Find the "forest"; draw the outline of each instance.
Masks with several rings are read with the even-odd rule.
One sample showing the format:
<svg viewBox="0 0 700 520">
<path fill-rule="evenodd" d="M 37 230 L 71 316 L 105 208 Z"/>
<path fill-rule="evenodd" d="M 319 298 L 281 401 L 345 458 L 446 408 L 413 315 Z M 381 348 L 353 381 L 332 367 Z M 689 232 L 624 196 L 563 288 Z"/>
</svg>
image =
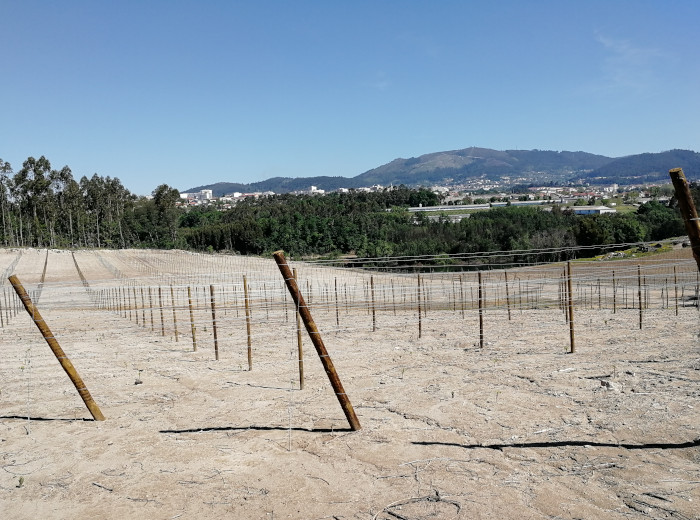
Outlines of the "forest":
<svg viewBox="0 0 700 520">
<path fill-rule="evenodd" d="M 556 260 L 573 257 L 577 248 L 659 240 L 686 234 L 675 200 L 666 205 L 655 201 L 641 205 L 635 213 L 576 216 L 568 209 L 555 206 L 549 211 L 539 207 L 503 207 L 475 213 L 459 222 L 451 222 L 446 218 L 431 220 L 424 214 L 408 213 L 408 206 L 432 206 L 440 203 L 439 196 L 427 190 L 400 187 L 377 192 L 332 193 L 324 196 L 285 194 L 241 200 L 230 209 L 222 211 L 213 206 L 185 208 L 177 207 L 180 192 L 166 185 L 158 186 L 150 198 L 134 196 L 115 178 L 93 175 L 76 181 L 67 165 L 57 171 L 43 155 L 40 159 L 28 158 L 16 174 L 9 163 L 0 160 L 1 244 L 8 247 L 95 248 L 175 248 L 260 255 L 281 249 L 296 257 L 350 255 L 365 258 L 466 255 L 478 252 L 530 251 L 535 261 Z M 696 200 L 700 189 L 694 184 L 693 190 Z M 600 251 L 593 247 L 586 254 L 593 255 Z"/>
</svg>

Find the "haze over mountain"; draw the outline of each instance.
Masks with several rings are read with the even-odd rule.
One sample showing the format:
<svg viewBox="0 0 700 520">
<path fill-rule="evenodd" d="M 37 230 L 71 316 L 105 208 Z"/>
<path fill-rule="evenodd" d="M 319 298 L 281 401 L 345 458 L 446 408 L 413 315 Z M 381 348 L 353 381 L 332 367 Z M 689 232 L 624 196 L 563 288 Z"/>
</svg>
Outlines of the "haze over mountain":
<svg viewBox="0 0 700 520">
<path fill-rule="evenodd" d="M 500 150 L 472 147 L 464 149 L 431 153 L 406 159 L 400 158 L 351 178 L 326 176 L 295 178 L 277 177 L 249 184 L 221 182 L 193 187 L 184 192 L 195 192 L 205 189 L 211 189 L 216 197 L 235 192 L 259 192 L 270 191 L 282 193 L 308 189 L 312 186 L 328 191 L 344 188 L 361 188 L 379 184 L 385 186 L 403 184 L 407 186 L 436 185 L 460 185 L 479 178 L 483 178 L 508 184 L 561 184 L 586 182 L 593 184 L 634 184 L 660 182 L 668 182 L 668 169 L 682 167 L 687 177 L 692 180 L 700 177 L 700 154 L 689 150 L 672 150 L 659 153 L 647 153 L 615 158 L 583 152 L 527 150 Z"/>
</svg>

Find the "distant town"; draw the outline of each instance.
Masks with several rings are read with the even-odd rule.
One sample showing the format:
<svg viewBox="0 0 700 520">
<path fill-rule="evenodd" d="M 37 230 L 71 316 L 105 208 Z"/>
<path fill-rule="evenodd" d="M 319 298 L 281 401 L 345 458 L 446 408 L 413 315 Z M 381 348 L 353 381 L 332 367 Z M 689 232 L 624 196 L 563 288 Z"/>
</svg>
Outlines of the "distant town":
<svg viewBox="0 0 700 520">
<path fill-rule="evenodd" d="M 470 183 L 457 186 L 433 186 L 425 188 L 438 195 L 441 204 L 436 206 L 407 208 L 411 212 L 449 212 L 448 218 L 453 221 L 459 221 L 473 211 L 505 206 L 534 206 L 539 205 L 547 207 L 558 205 L 569 207 L 577 214 L 594 214 L 615 213 L 620 205 L 637 206 L 651 200 L 663 202 L 668 200 L 673 192 L 671 185 L 654 184 L 621 187 L 617 184 L 602 186 L 581 185 L 563 186 L 538 186 L 525 188 L 515 180 L 504 177 L 500 182 L 489 179 L 474 179 Z M 249 198 L 259 198 L 277 195 L 271 191 L 246 193 L 235 192 L 219 197 L 213 196 L 213 190 L 206 189 L 196 192 L 180 193 L 180 200 L 177 205 L 181 207 L 206 206 L 221 210 L 228 210 L 240 201 Z M 348 189 L 340 188 L 333 191 L 338 193 L 359 192 L 379 192 L 394 189 L 394 186 L 373 185 L 368 187 Z M 331 193 L 312 185 L 308 189 L 291 192 L 296 195 L 322 196 Z"/>
</svg>

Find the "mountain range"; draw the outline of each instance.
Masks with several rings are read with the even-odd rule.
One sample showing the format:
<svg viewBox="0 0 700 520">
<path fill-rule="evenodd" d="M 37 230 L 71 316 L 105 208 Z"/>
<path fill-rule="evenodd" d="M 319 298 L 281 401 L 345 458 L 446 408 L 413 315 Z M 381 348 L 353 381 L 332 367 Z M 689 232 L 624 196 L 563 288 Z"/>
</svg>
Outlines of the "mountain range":
<svg viewBox="0 0 700 520">
<path fill-rule="evenodd" d="M 440 185 L 450 186 L 467 185 L 479 179 L 499 182 L 504 185 L 615 184 L 624 185 L 669 182 L 668 169 L 682 167 L 687 178 L 692 180 L 700 178 L 700 154 L 693 151 L 676 149 L 659 153 L 645 153 L 615 158 L 578 151 L 509 150 L 501 151 L 485 148 L 472 147 L 463 149 L 431 153 L 406 159 L 398 158 L 388 163 L 353 177 L 325 176 L 295 178 L 277 177 L 249 184 L 222 182 L 190 188 L 183 192 L 196 192 L 211 188 L 215 197 L 237 192 L 247 193 L 271 191 L 277 193 L 283 193 L 309 189 L 312 185 L 327 192 L 341 188 L 361 188 L 379 184 L 383 186 L 396 185 L 417 186 Z"/>
</svg>

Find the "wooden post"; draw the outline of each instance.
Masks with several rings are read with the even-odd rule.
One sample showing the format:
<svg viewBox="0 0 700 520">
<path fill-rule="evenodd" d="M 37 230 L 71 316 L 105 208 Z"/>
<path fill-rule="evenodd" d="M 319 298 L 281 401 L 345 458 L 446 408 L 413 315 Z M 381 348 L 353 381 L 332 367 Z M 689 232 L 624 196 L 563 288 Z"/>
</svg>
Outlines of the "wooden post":
<svg viewBox="0 0 700 520">
<path fill-rule="evenodd" d="M 639 316 L 639 328 L 642 329 L 643 311 L 642 289 L 641 272 L 641 268 L 638 264 L 638 294 Z"/>
<path fill-rule="evenodd" d="M 190 322 L 191 326 L 191 331 L 193 347 L 193 351 L 197 351 L 196 332 L 194 317 L 192 304 L 192 300 L 191 287 L 188 285 L 187 290 L 189 309 Z"/>
<path fill-rule="evenodd" d="M 171 284 L 170 289 L 171 297 L 171 301 L 173 316 L 174 329 L 175 341 L 177 342 L 179 341 L 178 336 L 176 310 L 174 292 L 173 286 Z"/>
<path fill-rule="evenodd" d="M 571 264 L 570 260 L 567 264 L 567 286 L 568 308 L 568 312 L 570 335 L 570 353 L 574 353 L 575 351 L 574 317 L 573 288 L 572 290 L 572 273 Z"/>
<path fill-rule="evenodd" d="M 612 277 L 613 295 L 613 313 L 616 313 L 617 302 L 616 301 L 616 295 L 617 291 L 615 275 L 615 271 L 613 269 L 612 273 Z"/>
<path fill-rule="evenodd" d="M 511 321 L 511 306 L 509 289 L 508 278 L 508 270 L 504 271 L 505 279 L 505 286 L 506 300 L 507 308 L 508 320 Z"/>
<path fill-rule="evenodd" d="M 675 306 L 675 314 L 677 317 L 678 313 L 678 284 L 676 266 L 673 267 L 674 277 L 674 284 Z"/>
<path fill-rule="evenodd" d="M 295 313 L 296 317 L 297 344 L 298 348 L 298 365 L 299 369 L 300 389 L 304 389 L 304 372 L 303 353 L 303 349 L 301 327 L 301 317 L 298 309 L 297 308 Z M 295 267 L 293 270 L 293 276 L 296 282 L 297 280 L 297 271 Z M 337 289 L 337 278 L 336 280 L 336 291 Z"/>
<path fill-rule="evenodd" d="M 483 315 L 483 298 L 482 271 L 478 271 L 478 299 L 479 321 L 479 342 L 480 348 L 484 348 L 484 338 Z"/>
<path fill-rule="evenodd" d="M 376 330 L 376 319 L 375 296 L 374 283 L 373 276 L 370 277 L 371 294 L 372 316 L 372 331 L 375 332 Z"/>
<path fill-rule="evenodd" d="M 158 288 L 158 295 L 160 311 L 161 331 L 161 335 L 165 337 L 164 315 L 163 311 L 162 290 L 160 285 Z"/>
<path fill-rule="evenodd" d="M 691 195 L 688 183 L 683 172 L 682 168 L 676 168 L 669 171 L 684 222 L 691 244 L 693 255 L 700 271 L 700 220 Z"/>
<path fill-rule="evenodd" d="M 134 305 L 136 322 L 137 326 L 140 324 L 139 321 L 138 303 L 136 291 L 136 286 L 132 287 L 132 292 L 134 301 Z"/>
<path fill-rule="evenodd" d="M 153 308 L 153 303 L 151 287 L 149 287 L 148 290 L 149 301 L 150 317 L 151 327 L 151 331 L 154 331 L 154 327 Z"/>
<path fill-rule="evenodd" d="M 218 342 L 217 327 L 216 313 L 215 300 L 215 294 L 214 285 L 210 285 L 210 302 L 212 318 L 213 334 L 215 354 L 215 360 L 219 360 Z"/>
<path fill-rule="evenodd" d="M 8 278 L 28 313 L 32 318 L 52 351 L 74 385 L 84 403 L 96 421 L 102 421 L 106 419 L 93 399 L 77 371 L 60 346 L 55 337 L 32 302 L 18 278 L 13 275 Z"/>
<path fill-rule="evenodd" d="M 306 328 L 320 358 L 333 389 L 349 423 L 351 430 L 356 431 L 362 428 L 350 401 L 338 376 L 333 363 L 325 347 L 319 331 L 303 298 L 282 251 L 277 251 L 273 255 L 287 286 L 290 293 L 302 317 Z"/>
<path fill-rule="evenodd" d="M 335 277 L 334 280 L 335 301 L 336 321 L 336 326 L 340 327 L 339 326 L 339 307 L 338 294 L 337 281 L 337 277 Z"/>
<path fill-rule="evenodd" d="M 418 273 L 417 282 L 417 294 L 418 316 L 418 337 L 421 338 L 422 336 L 422 329 L 421 306 L 421 280 L 420 273 Z"/>
<path fill-rule="evenodd" d="M 252 371 L 252 351 L 251 328 L 251 320 L 249 298 L 248 287 L 246 275 L 244 275 L 243 278 L 244 291 L 245 303 L 246 327 L 247 335 L 247 353 L 248 359 L 249 371 Z"/>
</svg>

